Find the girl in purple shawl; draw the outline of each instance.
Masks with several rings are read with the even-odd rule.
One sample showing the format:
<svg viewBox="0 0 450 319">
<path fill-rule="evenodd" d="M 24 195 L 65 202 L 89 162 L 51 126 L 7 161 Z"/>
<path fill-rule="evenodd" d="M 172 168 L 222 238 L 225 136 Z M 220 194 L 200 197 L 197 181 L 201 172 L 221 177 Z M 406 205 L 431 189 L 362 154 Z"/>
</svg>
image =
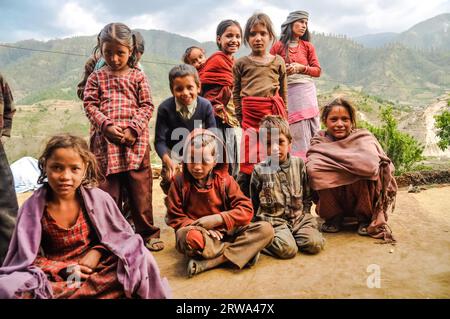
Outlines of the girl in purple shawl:
<svg viewBox="0 0 450 319">
<path fill-rule="evenodd" d="M 88 151 L 88 145 L 82 138 L 70 135 L 58 135 L 50 139 L 43 154 L 39 159 L 39 166 L 41 170 L 40 184 L 46 177 L 48 181 L 25 202 L 19 212 L 17 223 L 5 261 L 0 271 L 0 298 L 170 298 L 170 291 L 166 278 L 161 279 L 158 267 L 152 255 L 144 246 L 141 237 L 135 234 L 116 206 L 114 200 L 106 193 L 95 187 L 97 179 L 97 166 L 94 155 Z"/>
</svg>

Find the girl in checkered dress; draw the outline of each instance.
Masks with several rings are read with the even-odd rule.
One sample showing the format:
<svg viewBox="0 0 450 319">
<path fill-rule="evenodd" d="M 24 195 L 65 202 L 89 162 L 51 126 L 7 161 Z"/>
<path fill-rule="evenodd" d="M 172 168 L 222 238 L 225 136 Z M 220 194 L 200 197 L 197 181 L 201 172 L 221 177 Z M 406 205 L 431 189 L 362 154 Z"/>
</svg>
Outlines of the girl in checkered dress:
<svg viewBox="0 0 450 319">
<path fill-rule="evenodd" d="M 100 184 L 100 188 L 109 193 L 120 208 L 124 198 L 123 189 L 126 188 L 131 209 L 131 216 L 136 232 L 142 236 L 148 249 L 155 251 L 163 249 L 164 245 L 160 238 L 160 229 L 154 226 L 152 208 L 152 174 L 150 160 L 149 131 L 148 124 L 154 108 L 152 101 L 150 88 L 146 75 L 136 67 L 136 60 L 137 46 L 136 37 L 128 27 L 121 23 L 112 23 L 105 26 L 98 36 L 98 43 L 94 52 L 100 52 L 107 65 L 92 73 L 88 78 L 84 92 L 84 106 L 86 114 L 91 123 L 90 149 L 96 156 L 101 171 L 105 178 Z"/>
</svg>

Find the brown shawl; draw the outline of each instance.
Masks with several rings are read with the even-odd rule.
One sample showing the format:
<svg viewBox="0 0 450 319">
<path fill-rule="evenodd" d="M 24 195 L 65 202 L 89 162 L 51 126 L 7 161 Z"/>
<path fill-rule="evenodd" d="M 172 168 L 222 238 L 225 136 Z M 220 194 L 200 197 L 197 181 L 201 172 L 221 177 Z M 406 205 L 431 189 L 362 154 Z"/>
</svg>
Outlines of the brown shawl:
<svg viewBox="0 0 450 319">
<path fill-rule="evenodd" d="M 349 136 L 344 139 L 334 141 L 325 135 L 325 131 L 321 131 L 316 134 L 311 141 L 311 146 L 307 153 L 307 171 L 311 181 L 311 185 L 314 190 L 319 190 L 333 188 L 354 183 L 362 179 L 375 181 L 377 185 L 376 190 L 376 198 L 374 204 L 374 215 L 372 218 L 372 222 L 368 229 L 369 234 L 374 237 L 393 240 L 391 233 L 387 226 L 386 222 L 388 218 L 387 212 L 394 209 L 397 190 L 397 185 L 393 175 L 394 171 L 394 167 L 391 161 L 384 152 L 377 140 L 367 129 L 359 129 L 353 131 Z"/>
</svg>

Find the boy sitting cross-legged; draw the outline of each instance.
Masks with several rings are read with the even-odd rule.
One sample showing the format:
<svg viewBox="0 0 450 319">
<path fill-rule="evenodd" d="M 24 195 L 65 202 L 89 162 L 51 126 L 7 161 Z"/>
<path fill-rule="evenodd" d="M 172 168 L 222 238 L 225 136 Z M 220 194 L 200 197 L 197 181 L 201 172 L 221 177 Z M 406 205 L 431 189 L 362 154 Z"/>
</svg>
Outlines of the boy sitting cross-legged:
<svg viewBox="0 0 450 319">
<path fill-rule="evenodd" d="M 263 221 L 252 223 L 253 212 L 251 201 L 244 196 L 235 180 L 229 175 L 224 153 L 225 148 L 219 138 L 210 131 L 202 129 L 195 129 L 188 137 L 184 146 L 183 165 L 183 171 L 176 176 L 174 181 L 171 185 L 166 201 L 167 213 L 165 222 L 176 230 L 176 244 L 177 250 L 191 258 L 188 263 L 187 272 L 189 277 L 227 262 L 231 263 L 240 269 L 247 265 L 251 266 L 257 261 L 260 251 L 273 240 L 273 227 L 268 223 Z"/>
</svg>

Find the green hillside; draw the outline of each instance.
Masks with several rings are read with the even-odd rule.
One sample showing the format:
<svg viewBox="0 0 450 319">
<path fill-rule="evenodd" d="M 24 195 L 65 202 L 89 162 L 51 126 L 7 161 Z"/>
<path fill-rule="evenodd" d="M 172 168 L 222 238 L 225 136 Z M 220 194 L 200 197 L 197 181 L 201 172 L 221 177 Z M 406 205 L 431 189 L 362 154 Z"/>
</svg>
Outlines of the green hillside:
<svg viewBox="0 0 450 319">
<path fill-rule="evenodd" d="M 88 140 L 89 134 L 89 128 L 90 124 L 84 112 L 81 101 L 46 100 L 29 106 L 18 105 L 16 113 L 14 117 L 11 138 L 6 141 L 5 147 L 8 158 L 11 163 L 20 158 L 26 156 L 31 156 L 37 158 L 42 152 L 47 141 L 51 136 L 62 133 L 69 133 L 87 138 Z M 151 144 L 153 145 L 155 118 L 156 112 L 149 123 Z M 155 151 L 151 151 L 151 159 L 153 164 L 159 164 L 160 162 Z"/>
<path fill-rule="evenodd" d="M 412 104 L 418 106 L 425 104 L 437 96 L 441 95 L 450 85 L 450 57 L 448 52 L 437 51 L 432 54 L 427 54 L 423 52 L 407 48 L 400 44 L 390 44 L 382 48 L 366 48 L 350 39 L 333 37 L 318 34 L 313 39 L 323 70 L 323 75 L 319 81 L 319 89 L 328 88 L 334 85 L 343 84 L 359 88 L 374 95 L 393 100 L 402 104 Z"/>
<path fill-rule="evenodd" d="M 396 41 L 405 45 L 411 48 L 427 50 L 435 50 L 450 51 L 450 13 L 445 13 L 419 23 L 408 30 L 400 34 L 396 39 Z"/>
<path fill-rule="evenodd" d="M 369 93 L 369 94 L 392 100 L 398 104 L 422 106 L 443 93 L 446 88 L 450 87 L 450 50 L 416 50 L 397 43 L 387 45 L 382 48 L 367 48 L 356 42 L 343 36 L 313 34 L 313 39 L 323 71 L 321 78 L 317 80 L 319 92 L 327 91 L 338 85 L 346 85 Z M 16 100 L 19 104 L 30 104 L 50 99 L 76 100 L 76 85 L 81 78 L 84 64 L 96 43 L 95 36 L 86 36 L 52 40 L 45 42 L 31 40 L 18 42 L 10 45 L 34 50 L 22 50 L 0 46 L 0 71 L 11 84 Z M 146 52 L 143 57 L 142 63 L 151 83 L 154 98 L 157 103 L 169 95 L 167 73 L 173 65 L 179 63 L 184 50 L 191 45 L 199 45 L 206 48 L 208 55 L 216 51 L 215 42 L 200 43 L 196 40 L 163 31 L 153 30 L 139 30 L 144 36 L 146 43 Z M 248 49 L 243 46 L 238 56 L 249 53 Z M 420 24 L 413 30 L 421 30 Z M 58 53 L 41 52 L 42 50 L 56 52 Z"/>
<path fill-rule="evenodd" d="M 370 48 L 377 48 L 382 47 L 387 44 L 393 42 L 398 35 L 398 33 L 388 32 L 384 33 L 370 34 L 354 37 L 353 39 L 364 46 Z"/>
</svg>

